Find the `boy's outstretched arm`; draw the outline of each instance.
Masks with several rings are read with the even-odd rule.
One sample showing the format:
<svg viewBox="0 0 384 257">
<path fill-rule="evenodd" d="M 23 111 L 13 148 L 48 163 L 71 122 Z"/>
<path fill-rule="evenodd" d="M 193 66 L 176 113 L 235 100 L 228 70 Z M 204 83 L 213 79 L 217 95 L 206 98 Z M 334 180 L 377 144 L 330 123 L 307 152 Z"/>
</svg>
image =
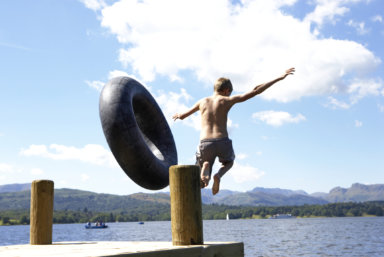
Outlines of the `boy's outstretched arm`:
<svg viewBox="0 0 384 257">
<path fill-rule="evenodd" d="M 235 102 L 242 102 L 247 100 L 263 92 L 277 82 L 284 79 L 289 75 L 293 75 L 295 71 L 295 68 L 291 68 L 287 70 L 286 70 L 284 74 L 273 80 L 266 83 L 261 84 L 257 86 L 252 90 L 248 92 L 241 95 L 237 95 L 232 97 Z"/>
<path fill-rule="evenodd" d="M 180 114 L 178 113 L 174 114 L 172 118 L 173 118 L 174 121 L 178 120 L 176 119 L 180 119 L 182 120 L 195 112 L 199 110 L 199 102 L 197 103 L 191 108 L 185 112 Z"/>
</svg>

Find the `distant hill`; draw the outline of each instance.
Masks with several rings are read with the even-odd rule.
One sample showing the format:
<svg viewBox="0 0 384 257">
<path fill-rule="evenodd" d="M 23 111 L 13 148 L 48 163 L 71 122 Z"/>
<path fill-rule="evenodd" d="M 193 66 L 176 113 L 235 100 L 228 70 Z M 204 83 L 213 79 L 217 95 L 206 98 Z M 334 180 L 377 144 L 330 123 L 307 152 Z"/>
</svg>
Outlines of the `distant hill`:
<svg viewBox="0 0 384 257">
<path fill-rule="evenodd" d="M 331 190 L 324 198 L 330 202 L 348 202 L 350 201 L 355 202 L 376 201 L 380 201 L 384 200 L 384 184 L 363 185 L 365 184 L 354 183 L 350 188 L 345 188 L 337 187 Z"/>
<path fill-rule="evenodd" d="M 257 187 L 250 191 L 250 192 L 254 193 L 258 193 L 260 192 L 268 194 L 275 194 L 287 196 L 298 195 L 309 195 L 303 190 L 294 190 L 275 188 L 269 188 Z"/>
<path fill-rule="evenodd" d="M 245 193 L 241 193 L 226 197 L 220 200 L 218 203 L 229 205 L 238 205 L 261 206 L 280 206 L 293 205 L 316 204 L 326 204 L 329 202 L 323 199 L 322 199 L 300 194 L 292 195 L 287 196 L 282 194 L 273 194 L 262 192 L 247 192 Z"/>
<path fill-rule="evenodd" d="M 206 204 L 218 203 L 223 199 L 229 196 L 235 195 L 241 193 L 241 192 L 234 191 L 223 189 L 224 190 L 220 190 L 219 194 L 215 195 L 216 196 L 212 195 L 212 193 L 211 189 L 202 189 L 201 192 L 202 202 Z"/>
<path fill-rule="evenodd" d="M 370 185 L 365 185 L 356 183 L 349 188 L 336 187 L 328 193 L 316 193 L 309 195 L 305 191 L 274 188 L 263 188 L 259 187 L 247 192 L 239 192 L 228 190 L 221 190 L 218 195 L 213 196 L 210 189 L 203 189 L 201 192 L 203 204 L 221 204 L 239 206 L 275 206 L 324 204 L 338 202 L 347 202 L 384 201 L 384 184 Z M 84 210 L 106 212 L 112 211 L 137 210 L 138 212 L 144 208 L 156 209 L 157 208 L 164 208 L 170 204 L 170 198 L 169 193 L 137 193 L 123 196 L 108 194 L 103 194 L 73 189 L 55 189 L 54 206 L 55 210 Z M 5 210 L 30 209 L 30 184 L 0 185 L 0 189 L 9 191 L 0 193 L 0 211 Z"/>
<path fill-rule="evenodd" d="M 316 192 L 311 194 L 310 195 L 317 198 L 325 199 L 327 197 L 328 193 L 320 192 Z"/>
<path fill-rule="evenodd" d="M 14 184 L 0 185 L 0 193 L 9 192 L 16 192 L 20 191 L 29 190 L 31 189 L 31 184 L 29 183 L 25 184 Z"/>
<path fill-rule="evenodd" d="M 134 209 L 147 208 L 162 207 L 165 205 L 169 205 L 169 197 L 166 193 L 148 194 L 136 194 L 123 196 L 108 194 L 100 194 L 86 191 L 71 189 L 55 189 L 54 196 L 54 210 L 85 210 L 102 212 L 115 211 L 123 211 L 129 208 L 130 210 Z M 0 193 L 0 211 L 7 210 L 30 209 L 30 191 L 20 191 L 18 192 L 12 192 Z"/>
</svg>

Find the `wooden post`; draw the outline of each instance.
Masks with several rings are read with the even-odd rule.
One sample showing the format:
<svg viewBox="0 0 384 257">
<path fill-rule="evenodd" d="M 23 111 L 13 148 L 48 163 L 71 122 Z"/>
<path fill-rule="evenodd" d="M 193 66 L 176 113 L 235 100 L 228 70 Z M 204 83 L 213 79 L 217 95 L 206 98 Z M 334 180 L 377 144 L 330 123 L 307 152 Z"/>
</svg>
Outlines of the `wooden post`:
<svg viewBox="0 0 384 257">
<path fill-rule="evenodd" d="M 173 245 L 198 245 L 203 244 L 203 234 L 202 211 L 201 197 L 200 180 L 200 170 L 199 166 L 193 165 L 175 165 L 170 167 L 169 171 L 171 207 L 171 216 L 172 238 Z"/>
<path fill-rule="evenodd" d="M 52 244 L 52 234 L 53 212 L 54 186 L 54 182 L 49 180 L 36 180 L 32 182 L 31 191 L 30 224 L 30 244 L 33 245 Z"/>
</svg>

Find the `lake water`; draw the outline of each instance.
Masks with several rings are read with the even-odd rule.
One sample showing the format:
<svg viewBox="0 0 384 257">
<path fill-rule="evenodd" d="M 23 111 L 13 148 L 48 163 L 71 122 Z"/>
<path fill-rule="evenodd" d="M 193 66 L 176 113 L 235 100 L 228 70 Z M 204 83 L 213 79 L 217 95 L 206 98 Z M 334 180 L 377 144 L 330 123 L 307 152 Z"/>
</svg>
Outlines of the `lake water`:
<svg viewBox="0 0 384 257">
<path fill-rule="evenodd" d="M 208 220 L 203 223 L 205 241 L 239 241 L 244 242 L 245 250 L 245 256 L 351 256 L 384 257 L 384 217 L 375 217 L 371 218 L 326 218 L 263 220 Z M 53 242 L 66 241 L 171 241 L 171 222 L 147 222 L 143 225 L 133 222 L 126 223 L 109 223 L 109 228 L 89 230 L 85 229 L 83 224 L 61 224 L 53 225 Z M 29 244 L 29 226 L 0 226 L 0 245 Z"/>
</svg>

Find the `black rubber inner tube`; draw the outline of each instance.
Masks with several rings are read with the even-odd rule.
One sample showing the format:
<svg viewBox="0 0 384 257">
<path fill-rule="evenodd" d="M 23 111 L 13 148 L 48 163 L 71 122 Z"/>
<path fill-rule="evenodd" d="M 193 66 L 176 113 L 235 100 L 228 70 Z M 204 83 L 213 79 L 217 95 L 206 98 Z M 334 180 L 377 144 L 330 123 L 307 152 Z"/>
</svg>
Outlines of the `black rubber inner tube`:
<svg viewBox="0 0 384 257">
<path fill-rule="evenodd" d="M 137 81 L 129 77 L 118 77 L 109 81 L 104 87 L 101 93 L 99 105 L 99 110 L 102 127 L 109 146 L 113 154 L 120 166 L 129 177 L 137 184 L 147 189 L 156 190 L 166 187 L 169 183 L 169 166 L 177 164 L 177 152 L 173 136 L 168 124 L 160 108 L 155 100 L 148 90 Z"/>
</svg>

